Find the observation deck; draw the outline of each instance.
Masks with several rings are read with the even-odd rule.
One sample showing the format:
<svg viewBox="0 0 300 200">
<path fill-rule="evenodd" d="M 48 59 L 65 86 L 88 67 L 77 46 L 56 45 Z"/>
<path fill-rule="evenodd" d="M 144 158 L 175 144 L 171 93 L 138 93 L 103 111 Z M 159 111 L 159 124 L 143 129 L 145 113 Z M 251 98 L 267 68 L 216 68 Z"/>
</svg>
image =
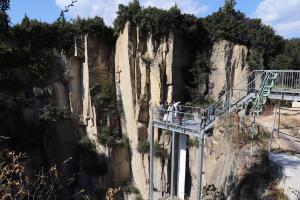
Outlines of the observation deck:
<svg viewBox="0 0 300 200">
<path fill-rule="evenodd" d="M 286 101 L 300 101 L 300 70 L 256 70 L 252 72 L 240 82 L 232 86 L 227 85 L 225 90 L 220 92 L 220 97 L 214 101 L 211 105 L 204 107 L 193 107 L 181 105 L 181 112 L 173 111 L 176 109 L 165 109 L 161 106 L 152 108 L 150 131 L 150 157 L 149 180 L 149 200 L 153 200 L 153 193 L 154 189 L 153 178 L 153 169 L 154 161 L 153 157 L 154 151 L 154 128 L 157 128 L 172 131 L 172 150 L 171 167 L 170 194 L 171 200 L 175 195 L 175 177 L 177 177 L 177 196 L 180 200 L 185 198 L 186 150 L 187 146 L 187 135 L 196 136 L 199 142 L 199 148 L 197 154 L 198 164 L 197 177 L 196 175 L 197 184 L 196 188 L 200 188 L 196 192 L 196 200 L 201 200 L 201 191 L 203 159 L 204 137 L 206 131 L 214 127 L 216 118 L 229 113 L 242 111 L 251 110 L 252 116 L 260 115 L 268 99 L 274 99 Z M 174 141 L 178 134 L 179 140 L 178 144 Z M 177 173 L 175 170 L 177 165 Z"/>
<path fill-rule="evenodd" d="M 154 107 L 152 111 L 152 122 L 154 127 L 185 134 L 199 137 L 201 133 L 201 130 L 205 132 L 213 127 L 217 116 L 221 116 L 226 113 L 230 113 L 234 111 L 239 111 L 244 106 L 254 102 L 255 99 L 263 97 L 259 95 L 268 89 L 270 90 L 269 94 L 264 96 L 265 98 L 289 101 L 300 101 L 300 70 L 257 70 L 250 73 L 246 78 L 229 89 L 217 100 L 206 108 L 185 106 L 182 105 L 182 112 L 169 111 L 159 107 Z M 276 79 L 272 80 L 267 78 L 268 74 L 276 74 Z M 182 123 L 179 123 L 177 115 L 182 115 Z M 167 119 L 163 117 L 168 116 Z"/>
</svg>

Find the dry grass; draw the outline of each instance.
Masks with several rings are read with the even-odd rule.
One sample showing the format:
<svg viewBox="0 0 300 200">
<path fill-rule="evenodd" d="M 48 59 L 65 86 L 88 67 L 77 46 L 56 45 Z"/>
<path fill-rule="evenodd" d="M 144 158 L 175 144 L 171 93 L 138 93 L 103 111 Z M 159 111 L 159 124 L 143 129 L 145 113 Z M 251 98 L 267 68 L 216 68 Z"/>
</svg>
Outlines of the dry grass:
<svg viewBox="0 0 300 200">
<path fill-rule="evenodd" d="M 117 188 L 109 188 L 106 193 L 106 200 L 117 200 L 117 196 L 116 198 L 118 192 L 121 190 L 121 187 Z"/>
<path fill-rule="evenodd" d="M 59 199 L 67 199 L 62 194 L 64 190 L 64 186 L 72 184 L 75 178 L 64 179 L 59 172 L 55 165 L 48 170 L 41 169 L 38 173 L 33 176 L 26 175 L 25 160 L 26 162 L 26 155 L 22 153 L 17 153 L 13 151 L 2 151 L 0 155 L 0 165 L 1 169 L 0 174 L 0 200 L 36 200 Z M 68 198 L 73 198 L 77 197 L 85 191 L 82 190 L 76 194 L 68 196 Z M 63 163 L 65 165 L 70 160 L 68 160 Z"/>
</svg>

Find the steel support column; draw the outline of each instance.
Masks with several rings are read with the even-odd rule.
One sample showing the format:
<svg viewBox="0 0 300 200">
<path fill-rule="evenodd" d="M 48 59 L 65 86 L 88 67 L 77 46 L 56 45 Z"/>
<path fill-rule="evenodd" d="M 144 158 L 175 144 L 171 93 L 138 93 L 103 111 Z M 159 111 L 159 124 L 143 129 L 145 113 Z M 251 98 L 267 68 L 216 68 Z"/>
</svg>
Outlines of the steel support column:
<svg viewBox="0 0 300 200">
<path fill-rule="evenodd" d="M 174 197 L 174 183 L 175 167 L 175 135 L 176 137 L 174 130 L 172 133 L 172 156 L 171 160 L 172 158 L 171 163 L 171 180 L 170 191 L 171 199 L 175 198 Z"/>
<path fill-rule="evenodd" d="M 153 170 L 154 163 L 153 159 L 154 149 L 154 125 L 151 121 L 150 126 L 150 161 L 149 178 L 149 200 L 153 200 Z"/>
<path fill-rule="evenodd" d="M 203 160 L 204 144 L 204 133 L 203 128 L 201 132 L 201 136 L 198 140 L 199 142 L 198 154 L 197 156 L 198 160 L 198 164 L 197 179 L 197 183 L 196 190 L 197 194 L 196 196 L 196 200 L 201 200 L 202 183 L 202 178 L 203 164 Z"/>
<path fill-rule="evenodd" d="M 182 199 L 186 199 L 184 198 L 185 194 L 185 187 L 186 169 L 186 162 L 187 140 L 187 136 L 184 134 L 179 134 L 178 152 L 178 156 L 177 169 L 178 172 L 177 177 L 177 198 Z"/>
</svg>

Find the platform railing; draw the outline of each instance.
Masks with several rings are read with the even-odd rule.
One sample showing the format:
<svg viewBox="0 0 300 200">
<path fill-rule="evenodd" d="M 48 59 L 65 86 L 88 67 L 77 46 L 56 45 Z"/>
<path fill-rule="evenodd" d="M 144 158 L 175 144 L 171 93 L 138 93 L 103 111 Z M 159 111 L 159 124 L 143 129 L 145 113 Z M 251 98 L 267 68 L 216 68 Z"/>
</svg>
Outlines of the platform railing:
<svg viewBox="0 0 300 200">
<path fill-rule="evenodd" d="M 255 72 L 258 76 L 258 74 L 262 74 L 264 72 L 270 72 L 277 73 L 278 75 L 278 77 L 274 84 L 273 89 L 272 87 L 272 92 L 282 93 L 296 93 L 294 94 L 300 93 L 300 70 L 256 70 Z"/>
<path fill-rule="evenodd" d="M 233 86 L 231 86 L 229 90 L 224 93 L 221 97 L 212 104 L 208 106 L 204 113 L 206 124 L 207 125 L 214 121 L 216 117 L 228 113 L 232 112 L 235 108 L 241 106 L 240 103 L 246 102 L 256 97 L 258 91 L 260 90 L 261 84 L 268 73 L 274 73 L 278 74 L 278 78 L 275 81 L 271 91 L 273 93 L 298 94 L 300 93 L 300 70 L 255 70 L 250 73 L 247 77 L 238 83 Z"/>
<path fill-rule="evenodd" d="M 155 107 L 154 109 L 153 107 L 152 114 L 153 118 L 152 119 L 154 123 L 159 123 L 161 127 L 162 126 L 163 126 L 167 129 L 175 128 L 180 129 L 183 133 L 184 131 L 189 132 L 200 132 L 201 118 L 202 120 L 203 113 L 200 109 L 196 109 L 189 107 L 183 109 L 189 109 L 189 110 L 182 112 L 160 108 L 159 107 Z"/>
<path fill-rule="evenodd" d="M 213 122 L 216 118 L 216 117 L 224 115 L 225 113 L 229 113 L 241 106 L 243 103 L 251 101 L 251 99 L 255 98 L 259 91 L 262 83 L 264 79 L 268 73 L 274 73 L 278 74 L 278 78 L 275 81 L 271 91 L 273 93 L 286 93 L 300 95 L 300 70 L 256 70 L 251 72 L 248 76 L 233 86 L 229 86 L 230 89 L 225 92 L 213 103 L 207 107 L 202 107 L 182 106 L 183 112 L 169 111 L 166 109 L 154 108 L 154 120 L 161 122 L 165 122 L 167 126 L 171 124 L 179 126 L 178 115 L 182 115 L 182 123 L 180 123 L 183 128 L 190 128 L 192 123 L 198 123 L 197 127 L 202 125 L 199 123 L 206 123 L 203 125 L 207 126 Z M 167 113 L 172 113 L 172 120 L 167 121 L 162 118 Z"/>
</svg>

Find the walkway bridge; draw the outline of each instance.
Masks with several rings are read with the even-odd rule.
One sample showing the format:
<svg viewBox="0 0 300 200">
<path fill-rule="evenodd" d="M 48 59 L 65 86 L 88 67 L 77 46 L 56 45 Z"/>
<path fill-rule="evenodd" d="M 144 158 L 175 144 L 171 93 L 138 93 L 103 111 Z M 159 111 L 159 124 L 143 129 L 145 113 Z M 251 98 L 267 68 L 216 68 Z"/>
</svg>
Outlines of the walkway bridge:
<svg viewBox="0 0 300 200">
<path fill-rule="evenodd" d="M 183 112 L 170 111 L 156 107 L 152 109 L 152 126 L 150 136 L 150 174 L 149 199 L 153 200 L 153 129 L 156 128 L 172 131 L 172 144 L 175 144 L 175 133 L 179 134 L 178 166 L 179 164 L 184 163 L 183 170 L 178 167 L 177 178 L 177 197 L 184 200 L 185 166 L 186 136 L 188 135 L 199 137 L 200 150 L 198 153 L 198 160 L 197 188 L 201 188 L 203 150 L 203 139 L 205 134 L 208 130 L 213 128 L 217 117 L 221 117 L 226 114 L 244 109 L 251 105 L 251 111 L 252 115 L 257 115 L 261 114 L 264 105 L 267 101 L 268 98 L 289 101 L 300 101 L 300 70 L 254 70 L 244 79 L 233 86 L 228 86 L 226 91 L 213 103 L 206 107 L 196 107 L 182 106 Z M 172 145 L 171 181 L 170 192 L 172 198 L 175 194 L 174 182 L 175 170 L 175 145 Z M 201 200 L 201 189 L 197 193 L 197 200 Z M 178 114 L 181 114 L 182 118 L 181 123 L 177 118 Z M 164 115 L 166 114 L 170 116 L 168 120 L 164 120 Z"/>
</svg>

